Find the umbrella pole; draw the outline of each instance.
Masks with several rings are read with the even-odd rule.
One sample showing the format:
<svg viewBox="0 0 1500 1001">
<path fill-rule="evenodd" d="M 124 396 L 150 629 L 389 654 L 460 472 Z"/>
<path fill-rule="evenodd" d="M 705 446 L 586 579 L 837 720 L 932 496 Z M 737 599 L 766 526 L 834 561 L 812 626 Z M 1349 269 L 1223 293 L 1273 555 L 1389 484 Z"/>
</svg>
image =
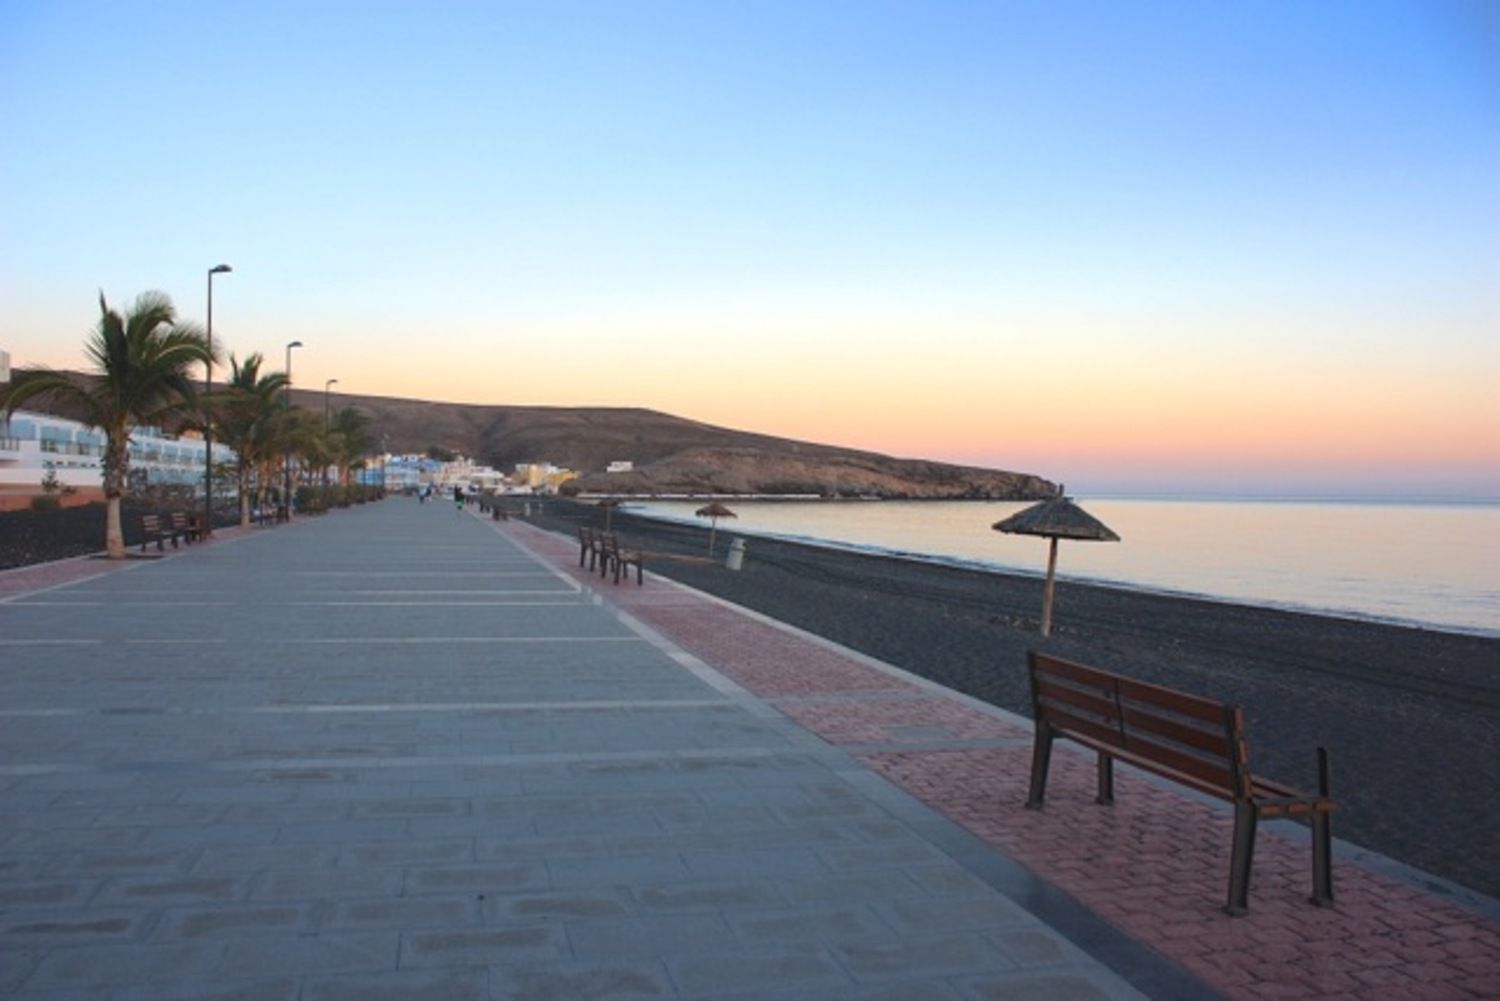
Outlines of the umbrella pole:
<svg viewBox="0 0 1500 1001">
<path fill-rule="evenodd" d="M 1044 593 L 1041 627 L 1041 634 L 1045 637 L 1050 637 L 1054 594 L 1055 572 L 1058 544 L 1058 539 L 1055 535 L 1049 538 L 1049 551 Z"/>
<path fill-rule="evenodd" d="M 716 531 L 716 518 L 711 519 L 711 528 L 708 549 L 708 554 L 710 559 L 712 558 Z"/>
</svg>

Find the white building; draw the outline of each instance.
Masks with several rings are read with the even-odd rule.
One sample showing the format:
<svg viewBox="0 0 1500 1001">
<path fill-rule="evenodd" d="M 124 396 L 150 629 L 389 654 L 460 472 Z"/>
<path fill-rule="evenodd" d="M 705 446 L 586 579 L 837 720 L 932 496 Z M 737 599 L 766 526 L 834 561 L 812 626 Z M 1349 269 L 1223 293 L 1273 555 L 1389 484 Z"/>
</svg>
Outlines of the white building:
<svg viewBox="0 0 1500 1001">
<path fill-rule="evenodd" d="M 106 438 L 102 431 L 72 420 L 18 409 L 8 420 L 0 419 L 0 491 L 11 493 L 39 493 L 41 483 L 50 471 L 62 486 L 102 489 L 102 460 Z M 204 472 L 204 443 L 201 438 L 168 436 L 156 428 L 137 427 L 130 437 L 130 472 L 150 484 L 202 485 Z M 214 463 L 235 463 L 235 452 L 215 442 L 213 450 Z"/>
</svg>

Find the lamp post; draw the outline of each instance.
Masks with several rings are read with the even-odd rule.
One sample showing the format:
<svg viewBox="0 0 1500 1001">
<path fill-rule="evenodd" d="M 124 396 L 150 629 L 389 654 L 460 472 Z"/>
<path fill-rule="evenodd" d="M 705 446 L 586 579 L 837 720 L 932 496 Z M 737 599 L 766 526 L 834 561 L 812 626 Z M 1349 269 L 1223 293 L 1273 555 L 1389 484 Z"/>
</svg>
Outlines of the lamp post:
<svg viewBox="0 0 1500 1001">
<path fill-rule="evenodd" d="M 288 444 L 285 459 L 285 480 L 283 502 L 285 508 L 287 521 L 290 522 L 292 514 L 292 460 L 290 444 Z M 286 362 L 285 366 L 286 386 L 286 396 L 289 413 L 290 403 L 289 395 L 291 384 L 291 350 L 303 346 L 301 340 L 295 340 L 286 344 Z"/>
<path fill-rule="evenodd" d="M 337 384 L 339 380 L 335 378 L 325 381 L 324 419 L 323 428 L 326 444 L 329 427 L 329 391 L 332 385 Z M 326 504 L 326 495 L 328 483 L 327 457 L 325 455 L 325 464 L 323 470 L 322 481 Z"/>
<path fill-rule="evenodd" d="M 324 429 L 325 435 L 329 428 L 329 391 L 331 386 L 340 382 L 337 378 L 326 380 L 325 387 Z"/>
<path fill-rule="evenodd" d="M 215 274 L 232 272 L 232 268 L 226 264 L 220 264 L 209 269 L 207 273 L 207 335 L 208 357 L 205 367 L 205 396 L 211 393 L 212 372 L 213 330 L 213 279 Z M 201 537 L 206 538 L 212 534 L 212 440 L 211 417 L 205 415 L 204 439 L 205 443 L 205 514 Z"/>
</svg>

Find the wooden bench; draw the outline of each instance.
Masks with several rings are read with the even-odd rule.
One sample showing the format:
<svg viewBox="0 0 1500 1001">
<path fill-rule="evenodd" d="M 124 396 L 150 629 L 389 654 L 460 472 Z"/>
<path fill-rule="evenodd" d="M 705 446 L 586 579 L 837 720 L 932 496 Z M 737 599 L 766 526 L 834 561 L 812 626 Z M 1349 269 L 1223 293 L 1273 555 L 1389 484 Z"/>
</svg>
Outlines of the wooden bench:
<svg viewBox="0 0 1500 1001">
<path fill-rule="evenodd" d="M 159 551 L 164 550 L 165 541 L 171 541 L 175 549 L 178 547 L 178 537 L 175 531 L 162 525 L 160 516 L 155 514 L 142 514 L 141 518 L 142 540 L 140 544 L 141 551 L 144 552 L 150 542 L 154 541 Z"/>
<path fill-rule="evenodd" d="M 623 569 L 628 580 L 628 571 L 624 569 L 632 565 L 636 569 L 638 586 L 643 584 L 642 552 L 635 550 L 626 549 L 620 546 L 617 536 L 613 533 L 602 533 L 600 537 L 601 545 L 601 576 L 613 569 L 613 582 L 618 585 Z"/>
<path fill-rule="evenodd" d="M 1330 815 L 1336 806 L 1330 798 L 1328 753 L 1318 747 L 1319 793 L 1303 793 L 1252 775 L 1242 709 L 1032 651 L 1028 657 L 1035 723 L 1035 739 L 1027 809 L 1042 808 L 1053 740 L 1067 738 L 1097 751 L 1097 803 L 1113 803 L 1113 763 L 1115 758 L 1233 805 L 1235 814 L 1226 913 L 1245 914 L 1258 820 L 1302 816 L 1312 821 L 1312 904 L 1333 906 Z"/>
<path fill-rule="evenodd" d="M 579 567 L 583 569 L 586 560 L 588 569 L 591 573 L 598 568 L 598 564 L 602 551 L 602 544 L 600 538 L 602 534 L 587 526 L 580 526 L 578 530 L 580 544 Z"/>
<path fill-rule="evenodd" d="M 190 544 L 202 537 L 201 523 L 195 515 L 190 517 L 187 513 L 180 511 L 172 511 L 169 516 L 172 531 L 184 540 Z"/>
</svg>

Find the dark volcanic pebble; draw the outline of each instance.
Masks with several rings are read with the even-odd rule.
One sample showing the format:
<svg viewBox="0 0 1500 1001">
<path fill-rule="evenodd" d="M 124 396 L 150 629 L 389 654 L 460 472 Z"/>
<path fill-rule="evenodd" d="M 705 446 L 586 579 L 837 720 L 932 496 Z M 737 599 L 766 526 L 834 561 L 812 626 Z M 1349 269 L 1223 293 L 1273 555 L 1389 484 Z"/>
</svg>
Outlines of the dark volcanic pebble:
<svg viewBox="0 0 1500 1001">
<path fill-rule="evenodd" d="M 1003 708 L 1029 715 L 1025 652 L 1040 649 L 1146 680 L 1241 705 L 1246 711 L 1256 772 L 1303 789 L 1315 788 L 1315 747 L 1331 751 L 1336 835 L 1487 894 L 1500 896 L 1500 643 L 1497 639 L 1059 582 L 1053 637 L 1038 636 L 1041 580 L 750 537 L 744 570 L 727 572 L 721 562 L 730 532 L 719 532 L 719 561 L 705 559 L 707 528 L 662 523 L 615 511 L 612 524 L 628 544 L 647 550 L 647 569 L 823 636 Z M 549 500 L 531 521 L 573 535 L 581 522 L 602 527 L 603 511 L 592 505 Z"/>
</svg>

